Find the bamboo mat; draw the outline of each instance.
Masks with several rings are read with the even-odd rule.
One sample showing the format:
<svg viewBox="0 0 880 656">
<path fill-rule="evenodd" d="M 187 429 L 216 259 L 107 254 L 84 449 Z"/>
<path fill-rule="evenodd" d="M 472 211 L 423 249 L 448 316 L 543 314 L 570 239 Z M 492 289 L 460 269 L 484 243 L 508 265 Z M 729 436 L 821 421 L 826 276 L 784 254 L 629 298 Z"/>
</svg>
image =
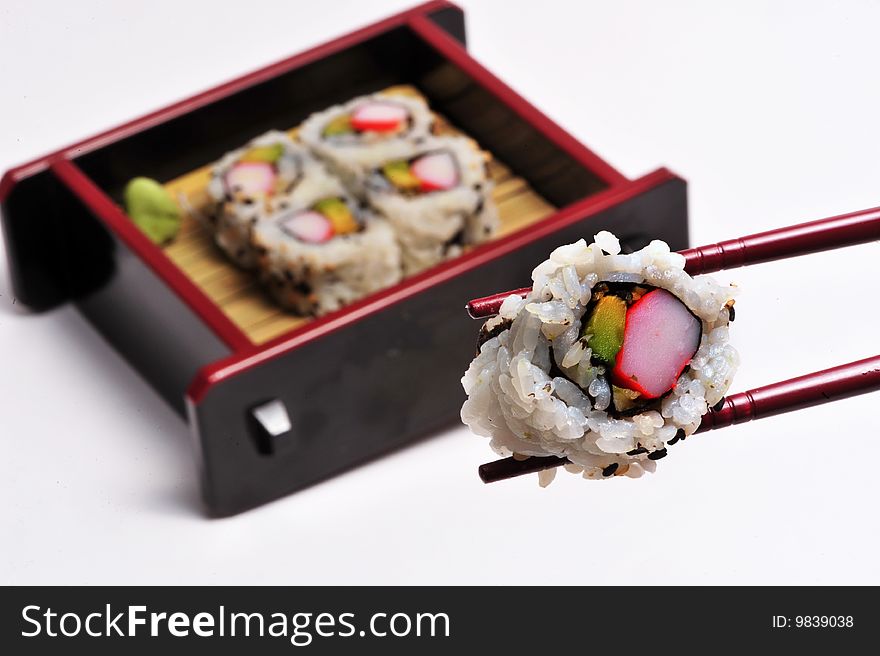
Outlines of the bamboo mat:
<svg viewBox="0 0 880 656">
<path fill-rule="evenodd" d="M 186 213 L 178 236 L 171 244 L 163 248 L 164 253 L 194 282 L 253 343 L 261 344 L 305 323 L 312 319 L 296 316 L 280 308 L 262 290 L 253 272 L 241 270 L 231 263 L 215 245 L 209 232 L 195 216 Z M 508 167 L 493 157 L 489 163 L 489 174 L 495 185 L 492 196 L 500 215 L 500 229 L 496 237 L 505 236 L 537 222 L 553 213 L 556 209 L 535 192 L 523 178 L 514 175 Z M 184 196 L 194 215 L 210 204 L 206 190 L 211 168 L 210 164 L 166 183 L 165 187 L 176 200 Z M 463 134 L 441 117 L 437 120 L 440 134 Z M 419 95 L 414 88 L 406 86 L 389 88 L 386 92 L 405 95 Z M 295 128 L 288 132 L 295 137 Z"/>
</svg>

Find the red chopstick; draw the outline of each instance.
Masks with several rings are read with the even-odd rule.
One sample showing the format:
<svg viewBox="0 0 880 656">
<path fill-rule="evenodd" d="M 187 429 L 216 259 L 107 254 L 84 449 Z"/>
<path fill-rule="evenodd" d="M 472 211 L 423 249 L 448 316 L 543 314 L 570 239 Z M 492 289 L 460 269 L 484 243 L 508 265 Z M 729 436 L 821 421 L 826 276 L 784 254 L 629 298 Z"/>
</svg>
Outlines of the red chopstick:
<svg viewBox="0 0 880 656">
<path fill-rule="evenodd" d="M 872 357 L 728 396 L 724 399 L 722 407 L 706 414 L 696 432 L 702 432 L 818 405 L 858 395 L 880 390 L 880 355 Z M 562 457 L 550 456 L 517 460 L 511 457 L 484 464 L 479 467 L 480 478 L 487 483 L 494 482 L 566 464 L 568 460 Z"/>
<path fill-rule="evenodd" d="M 880 207 L 795 225 L 708 245 L 687 249 L 679 252 L 686 258 L 685 271 L 694 275 L 808 254 L 873 241 L 880 239 Z M 531 286 L 468 301 L 466 308 L 472 318 L 485 318 L 497 314 L 503 300 L 513 293 L 523 297 L 531 291 Z"/>
</svg>

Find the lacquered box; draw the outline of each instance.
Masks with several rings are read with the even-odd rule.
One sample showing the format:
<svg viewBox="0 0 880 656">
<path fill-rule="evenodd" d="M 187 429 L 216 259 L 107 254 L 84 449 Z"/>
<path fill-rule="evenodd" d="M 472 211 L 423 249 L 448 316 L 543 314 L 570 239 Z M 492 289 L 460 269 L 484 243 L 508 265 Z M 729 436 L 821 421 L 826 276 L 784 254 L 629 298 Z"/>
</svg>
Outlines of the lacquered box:
<svg viewBox="0 0 880 656">
<path fill-rule="evenodd" d="M 206 506 L 212 515 L 233 514 L 294 491 L 457 422 L 463 397 L 460 379 L 475 349 L 476 328 L 463 310 L 466 300 L 528 283 L 530 272 L 554 247 L 610 228 L 633 250 L 655 237 L 667 241 L 674 250 L 688 246 L 686 182 L 663 168 L 632 181 L 579 143 L 467 54 L 463 10 L 445 1 L 428 2 L 7 172 L 0 183 L 0 206 L 14 289 L 18 300 L 39 311 L 70 301 L 188 422 L 199 454 Z M 172 185 L 269 128 L 292 129 L 314 111 L 359 95 L 397 85 L 415 88 L 444 119 L 492 153 L 498 172 L 498 203 L 509 220 L 501 236 L 399 284 L 322 318 L 288 322 L 264 309 L 264 300 L 242 283 L 234 292 L 234 273 L 187 268 L 190 257 L 152 244 L 130 221 L 121 207 L 122 188 L 134 176 L 148 176 Z"/>
</svg>

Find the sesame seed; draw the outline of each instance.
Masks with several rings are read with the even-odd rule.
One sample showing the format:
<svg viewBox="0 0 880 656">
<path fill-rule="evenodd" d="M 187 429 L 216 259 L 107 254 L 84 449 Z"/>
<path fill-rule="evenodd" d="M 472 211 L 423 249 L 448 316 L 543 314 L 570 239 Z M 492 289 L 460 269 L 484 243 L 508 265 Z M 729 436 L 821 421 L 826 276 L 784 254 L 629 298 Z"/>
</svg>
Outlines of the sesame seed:
<svg viewBox="0 0 880 656">
<path fill-rule="evenodd" d="M 661 448 L 663 449 L 656 450 L 650 453 L 647 457 L 651 460 L 657 460 L 661 459 L 667 455 L 667 451 L 666 448 Z"/>
</svg>

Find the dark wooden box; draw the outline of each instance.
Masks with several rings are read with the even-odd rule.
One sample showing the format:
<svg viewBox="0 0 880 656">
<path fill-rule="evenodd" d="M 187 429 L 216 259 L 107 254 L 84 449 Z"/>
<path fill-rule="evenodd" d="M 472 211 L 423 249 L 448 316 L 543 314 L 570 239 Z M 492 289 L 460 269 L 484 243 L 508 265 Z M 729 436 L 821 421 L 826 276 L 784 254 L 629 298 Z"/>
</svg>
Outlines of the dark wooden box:
<svg viewBox="0 0 880 656">
<path fill-rule="evenodd" d="M 653 238 L 664 239 L 676 250 L 687 246 L 686 183 L 664 168 L 630 181 L 558 127 L 467 54 L 463 11 L 448 2 L 434 1 L 419 6 L 7 172 L 0 182 L 0 206 L 15 293 L 20 301 L 39 311 L 70 301 L 188 422 L 200 455 L 205 503 L 212 515 L 233 514 L 294 491 L 456 422 L 464 396 L 459 381 L 475 349 L 476 328 L 463 310 L 467 299 L 526 284 L 531 271 L 554 247 L 609 228 L 635 249 Z M 137 174 L 167 181 L 212 161 L 267 129 L 293 127 L 314 111 L 361 94 L 400 84 L 415 86 L 439 113 L 478 142 L 558 210 L 533 225 L 498 239 L 326 317 L 312 321 L 263 343 L 255 343 L 175 264 L 133 226 L 120 207 L 122 186 Z M 255 418 L 253 410 L 275 403 L 289 417 L 290 430 L 275 433 Z"/>
</svg>

